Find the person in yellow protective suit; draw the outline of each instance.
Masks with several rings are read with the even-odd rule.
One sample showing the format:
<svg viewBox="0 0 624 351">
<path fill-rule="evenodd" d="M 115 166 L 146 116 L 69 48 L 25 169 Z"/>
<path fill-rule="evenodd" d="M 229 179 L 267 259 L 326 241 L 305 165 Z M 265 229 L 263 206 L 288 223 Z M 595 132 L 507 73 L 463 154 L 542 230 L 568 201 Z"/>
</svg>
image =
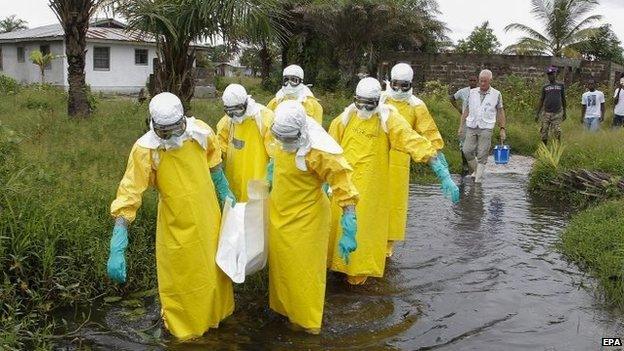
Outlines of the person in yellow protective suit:
<svg viewBox="0 0 624 351">
<path fill-rule="evenodd" d="M 234 306 L 232 282 L 215 264 L 221 214 L 217 198 L 223 202 L 227 198 L 233 198 L 221 167 L 221 154 L 216 136 L 208 125 L 194 118 L 184 116 L 181 101 L 172 93 L 160 93 L 150 101 L 151 129 L 135 143 L 130 153 L 126 170 L 110 209 L 115 221 L 107 267 L 108 276 L 115 282 L 122 283 L 126 280 L 125 250 L 128 243 L 127 227 L 135 218 L 136 213 L 141 204 L 143 192 L 152 184 L 159 192 L 158 217 L 156 236 L 156 258 L 159 293 L 164 323 L 173 336 L 183 340 L 201 336 L 210 328 L 218 328 L 220 321 L 232 314 Z"/>
<path fill-rule="evenodd" d="M 250 180 L 265 179 L 267 165 L 269 161 L 269 149 L 272 138 L 269 129 L 273 121 L 273 112 L 255 101 L 252 97 L 248 95 L 244 87 L 238 84 L 231 84 L 224 90 L 222 98 L 226 114 L 217 125 L 217 133 L 224 160 L 226 177 L 234 194 L 239 201 L 244 202 L 248 201 L 247 190 L 247 185 Z"/>
<path fill-rule="evenodd" d="M 424 102 L 413 95 L 412 82 L 414 73 L 412 67 L 405 63 L 399 63 L 391 69 L 391 80 L 387 86 L 384 96 L 386 103 L 396 108 L 401 116 L 406 119 L 410 126 L 421 135 L 430 141 L 434 149 L 438 150 L 440 157 L 445 156 L 439 152 L 444 146 L 444 142 L 435 122 L 432 117 Z M 407 216 L 410 170 L 410 157 L 407 153 L 391 150 L 389 157 L 390 171 L 389 170 L 390 216 L 386 257 L 392 257 L 394 241 L 404 241 Z"/>
<path fill-rule="evenodd" d="M 307 114 L 322 125 L 323 121 L 323 108 L 308 87 L 304 83 L 304 71 L 299 65 L 290 65 L 283 70 L 282 88 L 277 92 L 275 97 L 267 104 L 267 108 L 275 111 L 276 107 L 283 101 L 290 100 L 296 100 L 302 104 Z"/>
<path fill-rule="evenodd" d="M 275 111 L 275 121 L 271 129 L 278 145 L 275 149 L 273 178 L 269 178 L 272 188 L 270 195 L 269 256 L 269 292 L 270 308 L 289 319 L 291 323 L 309 333 L 318 334 L 321 328 L 325 294 L 330 218 L 330 203 L 321 186 L 326 182 L 332 186 L 334 202 L 342 208 L 343 214 L 339 216 L 343 233 L 338 245 L 339 259 L 348 261 L 350 253 L 357 249 L 356 238 L 357 225 L 354 207 L 358 200 L 358 193 L 351 180 L 352 169 L 342 155 L 342 149 L 314 120 L 307 116 L 302 106 L 298 102 L 288 101 L 280 104 Z"/>
<path fill-rule="evenodd" d="M 338 259 L 335 241 L 331 245 L 331 270 L 347 274 L 347 281 L 353 285 L 363 284 L 368 277 L 382 277 L 384 273 L 386 248 L 388 238 L 389 218 L 389 156 L 391 150 L 408 153 L 415 162 L 428 162 L 440 180 L 444 194 L 456 201 L 459 197 L 459 190 L 451 178 L 446 165 L 436 156 L 437 152 L 431 142 L 414 131 L 395 108 L 380 102 L 381 94 L 381 86 L 375 78 L 364 78 L 358 84 L 354 103 L 332 122 L 329 133 L 343 147 L 345 156 L 354 169 L 353 180 L 360 194 L 357 212 L 359 230 L 358 235 L 358 249 L 352 256 L 348 264 Z M 332 225 L 332 233 L 329 240 L 335 240 L 342 232 L 334 218 Z"/>
</svg>

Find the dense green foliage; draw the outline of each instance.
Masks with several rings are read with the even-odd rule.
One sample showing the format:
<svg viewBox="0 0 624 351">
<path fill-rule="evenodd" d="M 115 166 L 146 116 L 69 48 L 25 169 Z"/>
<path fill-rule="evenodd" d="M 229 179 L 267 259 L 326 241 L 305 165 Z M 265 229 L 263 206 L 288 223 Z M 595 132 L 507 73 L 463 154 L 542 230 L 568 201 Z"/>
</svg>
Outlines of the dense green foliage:
<svg viewBox="0 0 624 351">
<path fill-rule="evenodd" d="M 467 38 L 459 40 L 455 48 L 456 52 L 461 53 L 490 54 L 494 54 L 499 53 L 500 43 L 489 24 L 486 20 L 482 25 L 476 26 Z"/>
<path fill-rule="evenodd" d="M 585 59 L 592 60 L 612 61 L 620 64 L 624 64 L 624 50 L 621 45 L 621 42 L 616 33 L 612 29 L 610 24 L 607 24 L 600 27 L 596 35 L 589 39 L 584 45 L 580 46 L 579 50 Z"/>
</svg>

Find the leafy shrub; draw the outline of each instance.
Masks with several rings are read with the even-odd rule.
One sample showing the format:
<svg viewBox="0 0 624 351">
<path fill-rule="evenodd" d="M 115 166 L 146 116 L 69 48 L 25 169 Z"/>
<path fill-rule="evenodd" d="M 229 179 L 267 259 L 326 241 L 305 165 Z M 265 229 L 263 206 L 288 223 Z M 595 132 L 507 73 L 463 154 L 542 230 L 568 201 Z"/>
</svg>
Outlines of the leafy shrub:
<svg viewBox="0 0 624 351">
<path fill-rule="evenodd" d="M 20 87 L 19 83 L 14 79 L 5 75 L 0 74 L 0 94 L 13 94 L 18 92 Z"/>
</svg>

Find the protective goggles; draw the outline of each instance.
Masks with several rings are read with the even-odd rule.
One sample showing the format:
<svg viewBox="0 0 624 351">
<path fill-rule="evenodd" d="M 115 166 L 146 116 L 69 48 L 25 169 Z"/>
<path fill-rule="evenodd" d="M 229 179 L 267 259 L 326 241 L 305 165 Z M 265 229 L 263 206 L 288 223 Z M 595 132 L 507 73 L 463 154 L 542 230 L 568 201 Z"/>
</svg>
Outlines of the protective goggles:
<svg viewBox="0 0 624 351">
<path fill-rule="evenodd" d="M 379 104 L 379 98 L 367 98 L 355 96 L 354 99 L 354 103 L 357 109 L 362 110 L 372 111 L 376 109 Z"/>
<path fill-rule="evenodd" d="M 407 92 L 408 91 L 412 88 L 412 82 L 410 81 L 396 80 L 392 80 L 390 84 L 392 90 L 397 91 Z"/>
<path fill-rule="evenodd" d="M 154 131 L 158 137 L 164 140 L 167 140 L 174 136 L 178 137 L 184 134 L 186 127 L 186 119 L 183 115 L 178 121 L 172 124 L 166 125 L 161 125 L 157 123 L 152 119 L 152 123 Z"/>
<path fill-rule="evenodd" d="M 274 131 L 272 129 L 272 133 L 276 140 L 282 144 L 289 145 L 290 145 L 298 143 L 301 137 L 301 132 L 298 132 L 296 136 L 288 136 L 280 135 Z"/>
<path fill-rule="evenodd" d="M 302 83 L 303 80 L 300 78 L 296 76 L 292 76 L 288 75 L 290 76 L 283 76 L 282 85 L 285 86 L 289 85 L 293 86 L 297 86 Z"/>
<path fill-rule="evenodd" d="M 224 106 L 224 110 L 227 115 L 233 118 L 236 117 L 243 117 L 247 109 L 247 102 L 243 103 L 245 104 L 241 104 L 232 106 Z"/>
</svg>

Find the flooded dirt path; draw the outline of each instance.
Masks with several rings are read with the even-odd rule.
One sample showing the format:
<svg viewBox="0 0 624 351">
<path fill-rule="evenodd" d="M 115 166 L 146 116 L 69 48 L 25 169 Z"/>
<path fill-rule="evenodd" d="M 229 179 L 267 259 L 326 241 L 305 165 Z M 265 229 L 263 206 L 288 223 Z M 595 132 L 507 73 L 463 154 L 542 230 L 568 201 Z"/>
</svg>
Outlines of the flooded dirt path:
<svg viewBox="0 0 624 351">
<path fill-rule="evenodd" d="M 459 205 L 452 205 L 442 196 L 437 186 L 412 185 L 407 240 L 396 246 L 395 255 L 389 260 L 385 279 L 374 279 L 364 287 L 348 287 L 337 274 L 329 276 L 323 332 L 320 336 L 312 336 L 289 330 L 284 319 L 269 311 L 266 295 L 238 294 L 236 314 L 225 321 L 221 328 L 192 343 L 180 343 L 160 338 L 158 323 L 158 304 L 152 299 L 144 299 L 146 314 L 129 323 L 123 314 L 127 306 L 115 305 L 97 308 L 92 317 L 101 323 L 101 328 L 88 328 L 83 334 L 84 342 L 97 350 L 327 350 L 599 350 L 601 337 L 624 336 L 623 318 L 601 305 L 593 294 L 594 281 L 564 260 L 554 247 L 565 224 L 565 206 L 530 197 L 526 192 L 527 167 L 512 166 L 508 172 L 493 168 L 482 187 L 467 181 L 461 186 L 463 197 Z"/>
</svg>

